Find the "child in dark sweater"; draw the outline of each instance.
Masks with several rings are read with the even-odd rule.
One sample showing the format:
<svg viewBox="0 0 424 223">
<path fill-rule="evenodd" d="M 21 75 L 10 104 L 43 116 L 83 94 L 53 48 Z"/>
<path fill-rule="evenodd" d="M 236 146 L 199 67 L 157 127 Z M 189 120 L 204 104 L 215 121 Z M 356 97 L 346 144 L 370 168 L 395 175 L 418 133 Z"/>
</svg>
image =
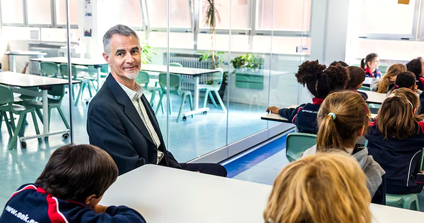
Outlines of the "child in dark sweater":
<svg viewBox="0 0 424 223">
<path fill-rule="evenodd" d="M 419 104 L 418 98 L 414 92 L 406 88 L 402 88 L 393 91 L 383 103 L 375 120 L 368 128 L 368 133 L 366 137 L 368 141 L 368 151 L 386 172 L 386 193 L 399 194 L 420 193 L 423 188 L 422 176 L 419 167 L 421 157 L 421 153 L 424 143 L 424 122 L 421 121 L 422 117 L 415 114 Z"/>
<path fill-rule="evenodd" d="M 326 96 L 332 92 L 340 90 L 344 90 L 349 79 L 348 70 L 338 63 L 336 66 L 330 65 L 327 69 L 325 65 L 319 64 L 318 60 L 315 61 L 306 61 L 300 66 L 298 71 L 295 75 L 298 82 L 307 87 L 310 92 L 314 97 L 311 103 L 303 104 L 295 108 L 285 108 L 281 109 L 274 106 L 268 108 L 267 111 L 281 116 L 287 119 L 297 126 L 298 132 L 316 134 L 318 130 L 316 118 L 319 109 Z"/>
<path fill-rule="evenodd" d="M 97 147 L 89 145 L 68 145 L 57 149 L 52 155 L 44 170 L 34 184 L 27 184 L 22 186 L 11 196 L 10 200 L 6 203 L 5 208 L 0 218 L 0 223 L 19 223 L 23 222 L 42 223 L 46 222 L 57 223 L 73 223 L 71 222 L 102 223 L 124 222 L 133 223 L 145 223 L 144 218 L 136 211 L 130 208 L 123 206 L 111 206 L 107 207 L 98 204 L 104 193 L 117 178 L 118 174 L 118 169 L 112 158 L 103 150 Z"/>
</svg>

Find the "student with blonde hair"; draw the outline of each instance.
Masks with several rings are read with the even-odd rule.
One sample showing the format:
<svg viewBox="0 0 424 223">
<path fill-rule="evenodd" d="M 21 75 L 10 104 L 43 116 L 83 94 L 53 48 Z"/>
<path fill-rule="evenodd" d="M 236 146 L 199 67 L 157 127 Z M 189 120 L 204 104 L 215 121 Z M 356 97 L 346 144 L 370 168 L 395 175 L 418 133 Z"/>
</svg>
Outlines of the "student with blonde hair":
<svg viewBox="0 0 424 223">
<path fill-rule="evenodd" d="M 317 137 L 317 145 L 304 152 L 303 156 L 314 154 L 317 152 L 326 152 L 330 150 L 338 150 L 351 155 L 358 160 L 367 178 L 367 187 L 372 198 L 373 203 L 385 204 L 385 190 L 383 180 L 384 171 L 368 152 L 367 148 L 361 147 L 356 147 L 356 142 L 363 134 L 370 120 L 370 112 L 366 103 L 361 95 L 352 91 L 345 91 L 341 92 L 336 92 L 329 95 L 321 106 L 317 118 L 319 127 Z"/>
<path fill-rule="evenodd" d="M 386 190 L 388 193 L 397 194 L 420 193 L 423 188 L 423 176 L 419 170 L 418 165 L 420 161 L 422 148 L 424 147 L 424 126 L 423 117 L 415 113 L 419 105 L 419 100 L 415 93 L 409 89 L 405 88 L 401 88 L 393 91 L 383 103 L 375 120 L 369 127 L 369 131 L 367 135 L 369 151 L 386 172 Z"/>
<path fill-rule="evenodd" d="M 387 93 L 389 89 L 389 87 L 395 83 L 398 74 L 405 72 L 408 70 L 404 64 L 396 63 L 398 64 L 394 64 L 389 67 L 386 74 L 385 74 L 377 85 L 377 92 L 380 93 Z"/>
<path fill-rule="evenodd" d="M 283 169 L 274 182 L 273 188 L 263 215 L 265 222 L 270 223 L 334 223 L 344 222 L 367 223 L 371 223 L 371 214 L 369 210 L 370 201 L 370 197 L 366 187 L 366 178 L 357 162 L 349 156 L 338 153 L 319 153 L 319 154 L 303 158 L 290 164 Z"/>
</svg>

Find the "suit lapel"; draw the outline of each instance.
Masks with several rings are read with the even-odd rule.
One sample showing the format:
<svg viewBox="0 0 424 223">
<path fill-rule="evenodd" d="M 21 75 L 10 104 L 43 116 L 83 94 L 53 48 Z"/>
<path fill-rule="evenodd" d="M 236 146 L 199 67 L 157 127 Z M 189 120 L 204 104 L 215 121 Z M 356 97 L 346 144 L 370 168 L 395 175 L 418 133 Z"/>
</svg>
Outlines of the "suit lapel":
<svg viewBox="0 0 424 223">
<path fill-rule="evenodd" d="M 111 74 L 109 74 L 106 80 L 105 84 L 107 84 L 111 90 L 115 97 L 118 103 L 119 104 L 123 106 L 123 111 L 126 116 L 127 116 L 140 132 L 144 135 L 147 140 L 154 144 L 153 140 L 150 135 L 149 132 L 143 122 L 136 109 L 126 93 L 116 81 Z"/>
</svg>

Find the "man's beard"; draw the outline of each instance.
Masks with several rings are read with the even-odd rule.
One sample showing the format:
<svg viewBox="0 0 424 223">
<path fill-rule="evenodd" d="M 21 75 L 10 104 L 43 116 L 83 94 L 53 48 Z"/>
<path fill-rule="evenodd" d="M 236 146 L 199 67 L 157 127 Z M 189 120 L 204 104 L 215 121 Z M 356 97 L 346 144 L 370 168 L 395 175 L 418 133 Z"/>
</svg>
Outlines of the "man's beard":
<svg viewBox="0 0 424 223">
<path fill-rule="evenodd" d="M 126 77 L 131 80 L 135 79 L 137 77 L 138 73 L 139 72 L 131 72 L 133 73 L 129 72 L 131 73 L 126 73 L 125 76 Z"/>
</svg>

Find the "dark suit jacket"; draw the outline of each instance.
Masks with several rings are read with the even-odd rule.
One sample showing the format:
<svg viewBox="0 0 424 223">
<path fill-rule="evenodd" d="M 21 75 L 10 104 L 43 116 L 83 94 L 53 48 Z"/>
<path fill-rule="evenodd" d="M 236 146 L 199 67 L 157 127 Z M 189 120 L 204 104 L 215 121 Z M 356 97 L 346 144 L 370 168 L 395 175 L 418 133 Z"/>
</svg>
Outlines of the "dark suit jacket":
<svg viewBox="0 0 424 223">
<path fill-rule="evenodd" d="M 122 174 L 141 166 L 145 164 L 156 164 L 157 160 L 157 149 L 149 133 L 132 102 L 124 91 L 111 74 L 109 74 L 105 82 L 91 102 L 88 110 L 87 129 L 90 144 L 100 147 L 109 153 L 119 168 L 119 174 Z M 164 157 L 159 165 L 182 168 L 170 152 L 166 150 L 165 144 L 155 115 L 146 98 L 142 94 L 141 100 L 145 107 L 149 117 L 162 143 L 158 149 L 164 153 Z"/>
</svg>

